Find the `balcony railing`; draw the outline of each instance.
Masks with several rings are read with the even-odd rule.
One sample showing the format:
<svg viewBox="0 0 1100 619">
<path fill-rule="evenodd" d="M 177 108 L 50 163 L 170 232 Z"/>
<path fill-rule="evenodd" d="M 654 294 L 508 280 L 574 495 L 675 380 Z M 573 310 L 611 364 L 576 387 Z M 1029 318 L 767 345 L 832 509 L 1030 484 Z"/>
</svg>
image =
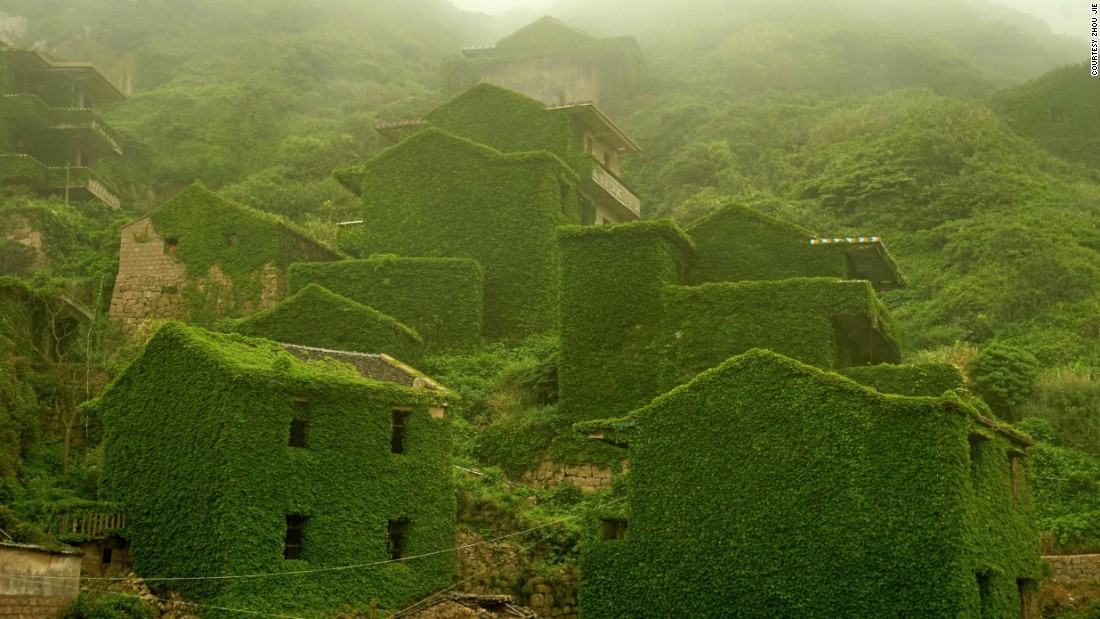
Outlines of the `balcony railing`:
<svg viewBox="0 0 1100 619">
<path fill-rule="evenodd" d="M 30 155 L 15 153 L 0 154 L 0 182 L 40 186 L 44 184 L 47 174 L 47 168 L 36 159 Z"/>
<path fill-rule="evenodd" d="M 49 109 L 45 102 L 35 95 L 28 93 L 19 93 L 0 96 L 0 118 L 23 125 L 35 125 L 42 126 L 46 124 Z"/>
<path fill-rule="evenodd" d="M 72 133 L 78 133 L 97 142 L 101 148 L 122 155 L 123 138 L 119 133 L 108 125 L 90 109 L 78 108 L 49 108 L 48 124 L 52 128 Z"/>
<path fill-rule="evenodd" d="M 615 176 L 598 162 L 595 162 L 593 166 L 592 181 L 624 208 L 630 211 L 636 217 L 640 217 L 640 199 Z"/>
<path fill-rule="evenodd" d="M 121 200 L 105 181 L 88 168 L 76 166 L 62 166 L 46 167 L 33 156 L 17 153 L 0 154 L 0 183 L 27 185 L 39 193 L 53 195 L 61 195 L 68 189 L 71 197 L 78 200 L 97 199 L 114 208 L 120 208 Z"/>
<path fill-rule="evenodd" d="M 126 524 L 126 515 L 124 511 L 108 512 L 88 511 L 65 512 L 59 516 L 49 532 L 67 539 L 83 539 L 88 540 L 105 538 L 112 531 L 124 528 Z"/>
</svg>

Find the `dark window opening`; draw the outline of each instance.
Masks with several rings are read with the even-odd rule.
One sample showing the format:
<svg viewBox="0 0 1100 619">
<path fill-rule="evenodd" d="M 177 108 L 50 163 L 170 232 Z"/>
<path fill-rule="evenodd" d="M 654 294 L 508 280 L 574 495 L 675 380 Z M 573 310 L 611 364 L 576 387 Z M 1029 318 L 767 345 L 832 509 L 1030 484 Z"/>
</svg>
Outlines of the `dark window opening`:
<svg viewBox="0 0 1100 619">
<path fill-rule="evenodd" d="M 239 243 L 238 236 L 234 233 L 229 233 L 225 238 L 227 247 L 237 247 Z"/>
<path fill-rule="evenodd" d="M 164 253 L 172 253 L 176 251 L 178 247 L 178 239 L 175 237 L 169 237 L 164 239 Z"/>
<path fill-rule="evenodd" d="M 112 548 L 108 547 L 102 548 L 102 553 L 101 562 L 104 564 L 110 564 L 112 561 Z"/>
<path fill-rule="evenodd" d="M 978 433 L 971 433 L 968 437 L 970 462 L 975 463 L 979 461 L 982 444 L 989 440 L 988 436 Z"/>
<path fill-rule="evenodd" d="M 306 519 L 303 515 L 286 515 L 286 530 L 284 542 L 284 559 L 300 559 L 302 552 L 303 531 Z"/>
<path fill-rule="evenodd" d="M 291 447 L 306 448 L 306 436 L 307 422 L 304 420 L 292 420 L 290 428 L 290 435 L 288 445 Z"/>
<path fill-rule="evenodd" d="M 984 611 L 987 609 L 991 599 L 991 592 L 992 594 L 991 583 L 992 576 L 989 572 L 976 573 L 976 579 L 979 591 L 980 599 L 980 610 Z"/>
<path fill-rule="evenodd" d="M 405 447 L 405 440 L 407 424 L 410 415 L 410 411 L 401 409 L 394 409 L 392 412 L 392 421 L 391 452 L 399 454 L 404 453 Z"/>
<path fill-rule="evenodd" d="M 406 554 L 406 531 L 409 524 L 407 520 L 390 520 L 388 523 L 388 552 L 390 560 L 395 561 L 399 561 L 405 558 Z"/>
<path fill-rule="evenodd" d="M 1038 619 L 1040 615 L 1035 592 L 1037 588 L 1036 581 L 1029 579 L 1017 579 L 1017 583 L 1020 606 L 1020 619 Z"/>
<path fill-rule="evenodd" d="M 1020 481 L 1022 476 L 1022 469 L 1019 454 L 1009 452 L 1008 456 L 1010 477 L 1011 495 L 1012 508 L 1018 507 Z"/>
<path fill-rule="evenodd" d="M 627 535 L 627 521 L 620 519 L 602 519 L 603 541 L 620 540 L 625 539 Z"/>
</svg>

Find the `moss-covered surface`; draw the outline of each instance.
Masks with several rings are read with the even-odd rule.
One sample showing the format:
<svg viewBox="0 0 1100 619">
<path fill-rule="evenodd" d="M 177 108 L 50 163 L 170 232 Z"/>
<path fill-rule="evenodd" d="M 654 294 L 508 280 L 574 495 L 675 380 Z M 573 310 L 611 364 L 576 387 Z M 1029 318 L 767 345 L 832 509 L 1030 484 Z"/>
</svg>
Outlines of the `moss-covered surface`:
<svg viewBox="0 0 1100 619">
<path fill-rule="evenodd" d="M 545 152 L 507 154 L 436 129 L 424 130 L 372 159 L 354 174 L 342 174 L 345 184 L 358 184 L 363 202 L 362 219 L 367 222 L 356 231 L 360 254 L 394 254 L 405 257 L 454 257 L 474 259 L 484 268 L 484 336 L 494 340 L 520 341 L 528 336 L 552 331 L 556 325 L 558 257 L 552 231 L 559 225 L 580 222 L 574 175 L 554 156 Z M 429 332 L 374 303 L 368 303 L 415 327 L 428 340 Z M 348 180 L 358 175 L 358 182 Z"/>
<path fill-rule="evenodd" d="M 812 246 L 809 242 L 816 234 L 799 226 L 770 216 L 734 202 L 691 224 L 686 231 L 696 244 L 696 259 L 686 276 L 687 284 L 749 280 L 772 280 L 796 277 L 824 277 L 847 278 L 848 268 L 840 246 Z"/>
<path fill-rule="evenodd" d="M 451 547 L 456 504 L 450 475 L 450 422 L 431 418 L 427 407 L 445 395 L 365 379 L 349 367 L 336 361 L 303 362 L 275 343 L 233 335 L 220 335 L 170 322 L 155 334 L 138 357 L 91 406 L 104 420 L 106 431 L 102 493 L 126 506 L 136 572 L 145 576 L 178 577 L 281 573 L 354 565 L 360 568 L 260 578 L 171 582 L 191 601 L 263 612 L 312 616 L 369 610 L 372 599 L 391 609 L 451 584 L 452 558 L 446 554 L 388 564 L 388 521 L 408 520 L 405 551 L 410 557 Z M 300 559 L 283 559 L 288 514 L 306 518 Z M 391 452 L 392 409 L 396 404 L 412 407 L 406 427 L 404 454 Z M 306 421 L 305 448 L 288 446 L 293 420 Z"/>
<path fill-rule="evenodd" d="M 420 358 L 423 341 L 416 332 L 388 315 L 336 294 L 316 284 L 309 284 L 274 307 L 248 317 L 235 324 L 232 331 L 248 336 L 259 337 L 280 342 L 338 350 L 388 354 L 404 362 L 415 364 Z"/>
<path fill-rule="evenodd" d="M 288 290 L 293 294 L 313 282 L 337 294 L 377 310 L 414 329 L 423 339 L 426 350 L 431 352 L 469 350 L 479 345 L 482 319 L 483 287 L 482 269 L 476 261 L 459 258 L 409 258 L 381 255 L 365 259 L 323 263 L 295 263 L 289 270 Z"/>
<path fill-rule="evenodd" d="M 260 306 L 263 284 L 262 275 L 265 268 L 272 267 L 283 272 L 292 262 L 311 260 L 336 260 L 340 255 L 308 237 L 281 218 L 226 200 L 196 181 L 189 188 L 151 212 L 150 217 L 156 232 L 166 240 L 175 239 L 174 254 L 185 266 L 188 277 L 193 279 L 208 278 L 206 289 L 199 286 L 189 286 L 185 293 L 193 321 L 205 322 L 208 315 L 224 314 L 232 316 Z M 214 268 L 229 281 L 229 286 L 216 286 L 210 275 Z"/>
<path fill-rule="evenodd" d="M 693 376 L 751 348 L 765 348 L 824 369 L 900 360 L 897 345 L 889 336 L 890 324 L 884 309 L 868 282 L 818 278 L 794 278 L 775 281 L 748 281 L 733 283 L 713 283 L 696 286 L 667 286 L 663 289 L 661 326 L 651 362 L 665 366 L 662 378 L 652 396 L 683 382 Z"/>
<path fill-rule="evenodd" d="M 662 292 L 665 285 L 680 283 L 685 265 L 692 253 L 692 243 L 673 222 L 664 219 L 609 226 L 575 226 L 560 228 L 557 234 L 562 250 L 561 293 L 561 347 L 559 373 L 559 394 L 562 414 L 576 421 L 614 416 L 645 404 L 655 395 L 654 388 L 660 383 L 658 370 L 647 353 L 660 332 L 662 311 Z"/>
<path fill-rule="evenodd" d="M 854 381 L 874 389 L 882 393 L 909 396 L 922 396 L 937 397 L 949 391 L 960 391 L 966 388 L 965 378 L 960 370 L 954 365 L 941 363 L 926 363 L 900 365 L 886 364 L 841 368 L 836 372 Z"/>
<path fill-rule="evenodd" d="M 954 398 L 914 398 L 883 395 L 843 378 L 759 349 L 732 359 L 633 413 L 638 427 L 631 441 L 629 530 L 625 540 L 592 543 L 582 559 L 580 608 L 586 619 L 651 616 L 746 617 L 1019 617 L 1018 579 L 1035 579 L 1039 573 L 1037 534 L 1031 497 L 1019 468 L 1014 493 L 1010 457 L 1021 445 L 977 421 L 977 412 Z"/>
<path fill-rule="evenodd" d="M 580 178 L 590 178 L 594 160 L 582 150 L 578 131 L 571 116 L 548 111 L 543 103 L 521 94 L 483 82 L 456 96 L 450 101 L 427 114 L 426 118 L 433 126 L 477 143 L 486 145 L 505 153 L 516 153 L 546 151 L 560 158 Z"/>
</svg>

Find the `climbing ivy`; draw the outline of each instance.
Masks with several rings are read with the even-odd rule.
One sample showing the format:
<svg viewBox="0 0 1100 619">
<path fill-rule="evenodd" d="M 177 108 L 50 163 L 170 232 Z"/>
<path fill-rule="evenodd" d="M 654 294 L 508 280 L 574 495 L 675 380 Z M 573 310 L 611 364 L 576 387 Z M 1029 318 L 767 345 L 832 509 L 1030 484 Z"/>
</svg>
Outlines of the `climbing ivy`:
<svg viewBox="0 0 1100 619">
<path fill-rule="evenodd" d="M 882 393 L 910 396 L 928 396 L 935 397 L 950 391 L 966 390 L 965 380 L 961 372 L 956 366 L 944 363 L 927 363 L 925 364 L 897 365 L 887 364 L 841 368 L 836 372 L 854 381 L 872 388 Z"/>
<path fill-rule="evenodd" d="M 293 294 L 312 282 L 353 301 L 375 309 L 414 329 L 422 336 L 426 349 L 433 352 L 444 350 L 467 350 L 477 346 L 480 340 L 482 314 L 483 278 L 481 267 L 473 260 L 457 258 L 406 258 L 389 255 L 377 255 L 366 259 L 321 263 L 296 263 L 290 267 L 288 287 Z"/>
<path fill-rule="evenodd" d="M 1009 457 L 1025 448 L 1026 439 L 980 424 L 975 410 L 955 398 L 885 396 L 843 378 L 767 351 L 754 350 L 711 369 L 632 414 L 638 425 L 630 444 L 630 521 L 626 540 L 590 542 L 581 564 L 581 615 L 596 619 L 648 616 L 747 617 L 1014 617 L 1019 615 L 1018 579 L 1037 579 L 1039 566 L 1033 503 L 1018 462 L 1015 492 Z"/>
<path fill-rule="evenodd" d="M 233 331 L 246 335 L 287 343 L 338 350 L 388 354 L 404 362 L 414 364 L 419 360 L 423 341 L 415 331 L 383 313 L 331 292 L 317 284 L 309 284 L 274 307 L 243 319 L 233 326 Z"/>
<path fill-rule="evenodd" d="M 167 242 L 171 239 L 177 242 L 168 249 L 185 265 L 188 276 L 194 280 L 202 279 L 206 287 L 191 285 L 184 291 L 193 319 L 203 323 L 202 316 L 221 314 L 238 315 L 247 309 L 260 307 L 263 270 L 269 266 L 283 272 L 293 262 L 300 260 L 336 260 L 340 255 L 311 239 L 281 218 L 231 202 L 208 190 L 199 181 L 198 180 L 176 197 L 151 212 L 150 217 L 156 232 Z M 227 286 L 210 277 L 214 267 L 229 280 Z"/>
<path fill-rule="evenodd" d="M 431 417 L 428 406 L 446 403 L 446 395 L 367 379 L 337 360 L 304 362 L 270 341 L 213 333 L 169 322 L 151 338 L 137 359 L 89 407 L 101 416 L 106 426 L 102 494 L 125 505 L 136 571 L 146 577 L 199 577 L 296 572 L 355 565 L 363 567 L 261 578 L 171 581 L 164 586 L 180 590 L 188 600 L 261 612 L 316 616 L 341 611 L 366 613 L 373 600 L 390 609 L 450 585 L 453 559 L 449 554 L 411 558 L 452 547 L 455 503 L 450 470 L 450 422 Z M 405 561 L 388 563 L 388 521 L 407 520 Z M 391 452 L 392 409 L 396 405 L 411 406 L 403 453 Z M 288 514 L 303 516 L 301 559 L 283 558 Z M 288 446 L 293 420 L 306 421 L 305 448 Z"/>
<path fill-rule="evenodd" d="M 358 232 L 357 247 L 361 255 L 389 253 L 407 257 L 454 257 L 474 259 L 484 268 L 484 335 L 491 340 L 521 341 L 531 335 L 550 332 L 556 325 L 558 259 L 552 230 L 559 225 L 580 222 L 574 175 L 557 158 L 545 152 L 505 154 L 437 129 L 427 129 L 394 146 L 352 173 L 340 172 L 340 180 L 359 189 L 363 202 L 362 219 L 366 222 Z M 430 340 L 429 331 L 393 312 L 393 316 L 415 328 Z"/>
</svg>

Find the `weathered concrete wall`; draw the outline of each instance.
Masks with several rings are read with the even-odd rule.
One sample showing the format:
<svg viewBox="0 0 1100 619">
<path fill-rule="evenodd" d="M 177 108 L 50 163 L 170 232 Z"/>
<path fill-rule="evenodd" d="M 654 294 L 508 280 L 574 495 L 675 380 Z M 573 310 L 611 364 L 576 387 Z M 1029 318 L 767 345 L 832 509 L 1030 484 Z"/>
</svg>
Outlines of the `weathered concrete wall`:
<svg viewBox="0 0 1100 619">
<path fill-rule="evenodd" d="M 73 598 L 69 597 L 21 596 L 0 595 L 0 618 L 7 619 L 56 619 L 62 616 L 65 610 Z"/>
<path fill-rule="evenodd" d="M 1081 555 L 1043 556 L 1042 560 L 1048 561 L 1052 568 L 1054 580 L 1062 582 L 1100 580 L 1100 554 Z"/>
<path fill-rule="evenodd" d="M 0 222 L 0 229 L 5 239 L 21 243 L 36 250 L 34 267 L 42 268 L 48 265 L 44 249 L 41 231 L 37 230 L 26 217 L 19 215 L 9 215 Z"/>
<path fill-rule="evenodd" d="M 49 551 L 36 546 L 0 543 L 0 574 L 11 575 L 0 577 L 0 606 L 27 608 L 48 607 L 56 606 L 55 602 L 23 604 L 31 598 L 63 598 L 62 606 L 77 595 L 79 588 L 81 557 L 77 551 L 59 552 Z M 24 610 L 15 614 L 45 616 Z"/>
<path fill-rule="evenodd" d="M 607 104 L 609 97 L 607 90 L 608 81 L 613 81 L 594 59 L 582 56 L 576 57 L 551 57 L 533 58 L 488 68 L 482 75 L 483 81 L 518 92 L 545 103 L 558 105 L 572 102 L 591 101 L 598 105 Z"/>
<path fill-rule="evenodd" d="M 147 217 L 125 226 L 121 232 L 119 271 L 111 301 L 110 316 L 121 321 L 125 332 L 134 332 L 147 318 L 168 318 L 180 316 L 181 304 L 181 292 L 187 281 L 185 266 L 175 258 Z"/>
<path fill-rule="evenodd" d="M 618 474 L 613 472 L 611 468 L 606 468 L 591 464 L 569 465 L 554 462 L 545 456 L 537 469 L 524 473 L 522 481 L 528 484 L 546 488 L 556 487 L 562 483 L 571 483 L 579 487 L 584 491 L 592 491 L 609 489 L 613 478 Z M 622 460 L 622 473 L 628 471 L 628 460 Z"/>
</svg>

